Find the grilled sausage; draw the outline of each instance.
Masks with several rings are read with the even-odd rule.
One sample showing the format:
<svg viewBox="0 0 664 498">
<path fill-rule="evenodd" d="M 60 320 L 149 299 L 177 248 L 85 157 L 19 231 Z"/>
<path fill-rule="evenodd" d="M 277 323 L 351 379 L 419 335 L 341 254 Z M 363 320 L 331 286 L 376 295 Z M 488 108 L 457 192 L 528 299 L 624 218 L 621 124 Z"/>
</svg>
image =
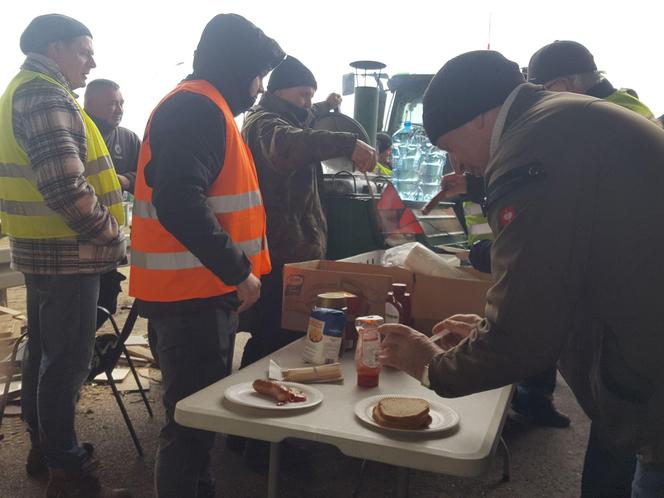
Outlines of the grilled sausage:
<svg viewBox="0 0 664 498">
<path fill-rule="evenodd" d="M 255 391 L 261 394 L 271 397 L 276 401 L 282 403 L 289 401 L 290 395 L 290 391 L 285 387 L 275 382 L 265 379 L 258 379 L 253 382 L 252 386 Z"/>
</svg>

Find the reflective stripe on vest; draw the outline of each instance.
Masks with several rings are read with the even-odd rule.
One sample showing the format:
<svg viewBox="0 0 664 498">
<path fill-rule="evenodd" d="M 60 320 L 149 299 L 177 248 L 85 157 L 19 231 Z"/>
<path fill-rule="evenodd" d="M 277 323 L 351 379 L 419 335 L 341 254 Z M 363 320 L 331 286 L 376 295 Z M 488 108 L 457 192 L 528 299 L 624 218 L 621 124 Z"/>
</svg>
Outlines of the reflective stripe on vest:
<svg viewBox="0 0 664 498">
<path fill-rule="evenodd" d="M 80 106 L 73 95 L 60 83 L 44 74 L 23 69 L 9 84 L 0 101 L 0 192 L 0 219 L 3 232 L 13 237 L 31 239 L 46 239 L 72 237 L 77 235 L 66 223 L 63 217 L 48 207 L 37 187 L 36 176 L 27 154 L 17 142 L 13 132 L 13 100 L 15 92 L 20 86 L 38 78 L 57 86 L 67 91 L 78 107 L 85 126 L 87 155 L 83 174 L 88 184 L 92 186 L 99 202 L 108 208 L 120 225 L 124 223 L 121 188 L 107 149 L 102 137 L 96 126 Z"/>
<path fill-rule="evenodd" d="M 468 226 L 469 232 L 469 234 L 477 236 L 478 235 L 480 235 L 491 234 L 491 230 L 489 224 L 487 223 L 483 223 L 479 224 L 472 224 Z"/>
<path fill-rule="evenodd" d="M 152 157 L 149 135 L 152 115 L 141 148 L 136 182 L 132 224 L 131 262 L 129 294 L 143 300 L 155 302 L 169 302 L 216 296 L 235 291 L 236 287 L 223 282 L 169 232 L 159 222 L 156 209 L 152 202 L 152 189 L 145 183 L 144 170 Z M 253 274 L 259 277 L 271 270 L 267 246 L 265 212 L 263 206 L 253 159 L 237 128 L 234 118 L 226 102 L 216 89 L 205 80 L 183 81 L 159 103 L 157 109 L 167 100 L 177 93 L 185 91 L 202 95 L 217 105 L 223 114 L 226 122 L 226 146 L 223 168 L 208 190 L 206 202 L 210 210 L 216 217 L 221 227 L 229 234 L 234 244 L 251 261 Z"/>
<path fill-rule="evenodd" d="M 176 253 L 146 253 L 134 250 L 131 252 L 132 264 L 143 269 L 166 270 L 174 270 L 204 267 L 200 260 L 191 253 L 187 251 Z M 236 243 L 235 245 L 242 250 L 247 257 L 251 257 L 260 253 L 263 249 L 265 239 L 261 237 L 253 240 Z"/>
<path fill-rule="evenodd" d="M 206 203 L 215 214 L 230 213 L 262 205 L 261 195 L 259 191 L 254 191 L 241 194 L 208 197 Z M 147 218 L 157 220 L 156 208 L 148 201 L 135 200 L 133 208 L 133 214 Z"/>
</svg>

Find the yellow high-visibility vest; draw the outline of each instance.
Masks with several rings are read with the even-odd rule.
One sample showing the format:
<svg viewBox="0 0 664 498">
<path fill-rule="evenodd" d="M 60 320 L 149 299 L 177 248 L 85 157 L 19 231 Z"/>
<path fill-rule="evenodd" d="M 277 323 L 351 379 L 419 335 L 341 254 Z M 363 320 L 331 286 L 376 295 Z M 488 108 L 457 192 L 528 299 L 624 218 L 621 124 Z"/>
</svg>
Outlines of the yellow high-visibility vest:
<svg viewBox="0 0 664 498">
<path fill-rule="evenodd" d="M 49 239 L 74 237 L 78 234 L 68 226 L 63 217 L 48 207 L 37 187 L 35 173 L 26 152 L 17 142 L 13 130 L 13 101 L 16 90 L 22 85 L 36 78 L 40 78 L 64 89 L 71 94 L 68 89 L 54 79 L 44 74 L 22 69 L 12 80 L 0 99 L 0 171 L 0 218 L 2 233 L 18 238 L 29 239 Z M 72 95 L 83 117 L 86 132 L 87 150 L 84 174 L 87 181 L 93 188 L 100 203 L 107 207 L 120 225 L 124 224 L 124 214 L 121 188 L 107 148 L 101 135 L 95 124 Z"/>
<path fill-rule="evenodd" d="M 468 231 L 468 242 L 470 246 L 479 240 L 486 239 L 490 240 L 493 239 L 493 234 L 486 218 L 483 213 L 482 208 L 479 204 L 469 201 L 464 201 L 463 206 L 466 224 Z"/>
<path fill-rule="evenodd" d="M 623 90 L 617 90 L 604 99 L 605 100 L 631 110 L 649 119 L 654 119 L 654 116 L 651 110 L 643 103 L 638 99 Z"/>
</svg>

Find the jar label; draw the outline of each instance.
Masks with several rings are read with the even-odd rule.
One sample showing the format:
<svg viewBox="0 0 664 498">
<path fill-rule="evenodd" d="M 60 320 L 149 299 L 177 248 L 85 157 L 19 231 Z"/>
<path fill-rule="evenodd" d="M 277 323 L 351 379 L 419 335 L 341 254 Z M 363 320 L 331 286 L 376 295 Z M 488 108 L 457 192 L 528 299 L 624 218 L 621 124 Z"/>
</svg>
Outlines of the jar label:
<svg viewBox="0 0 664 498">
<path fill-rule="evenodd" d="M 378 368 L 380 365 L 378 358 L 379 351 L 380 347 L 380 341 L 376 340 L 372 340 L 368 341 L 362 341 L 362 363 L 370 368 Z"/>
<path fill-rule="evenodd" d="M 400 316 L 398 308 L 393 304 L 388 301 L 385 305 L 385 323 L 400 323 Z"/>
</svg>

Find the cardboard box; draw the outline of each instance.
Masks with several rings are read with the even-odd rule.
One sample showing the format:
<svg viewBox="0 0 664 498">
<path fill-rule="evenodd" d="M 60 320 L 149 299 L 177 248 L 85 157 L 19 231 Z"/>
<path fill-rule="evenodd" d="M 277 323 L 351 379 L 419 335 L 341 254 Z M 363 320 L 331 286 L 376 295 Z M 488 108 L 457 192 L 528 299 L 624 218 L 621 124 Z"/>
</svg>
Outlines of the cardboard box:
<svg viewBox="0 0 664 498">
<path fill-rule="evenodd" d="M 441 320 L 458 313 L 473 313 L 483 316 L 487 289 L 491 286 L 490 276 L 471 269 L 464 269 L 473 279 L 456 279 L 426 276 L 413 273 L 403 268 L 380 266 L 382 251 L 373 251 L 339 261 L 318 260 L 288 264 L 284 268 L 284 294 L 282 314 L 282 327 L 289 330 L 306 331 L 310 312 L 315 304 L 317 295 L 324 292 L 345 290 L 359 296 L 364 302 L 363 314 L 384 314 L 385 299 L 392 283 L 406 283 L 411 294 L 413 318 L 417 329 L 429 335 L 433 326 Z"/>
</svg>

